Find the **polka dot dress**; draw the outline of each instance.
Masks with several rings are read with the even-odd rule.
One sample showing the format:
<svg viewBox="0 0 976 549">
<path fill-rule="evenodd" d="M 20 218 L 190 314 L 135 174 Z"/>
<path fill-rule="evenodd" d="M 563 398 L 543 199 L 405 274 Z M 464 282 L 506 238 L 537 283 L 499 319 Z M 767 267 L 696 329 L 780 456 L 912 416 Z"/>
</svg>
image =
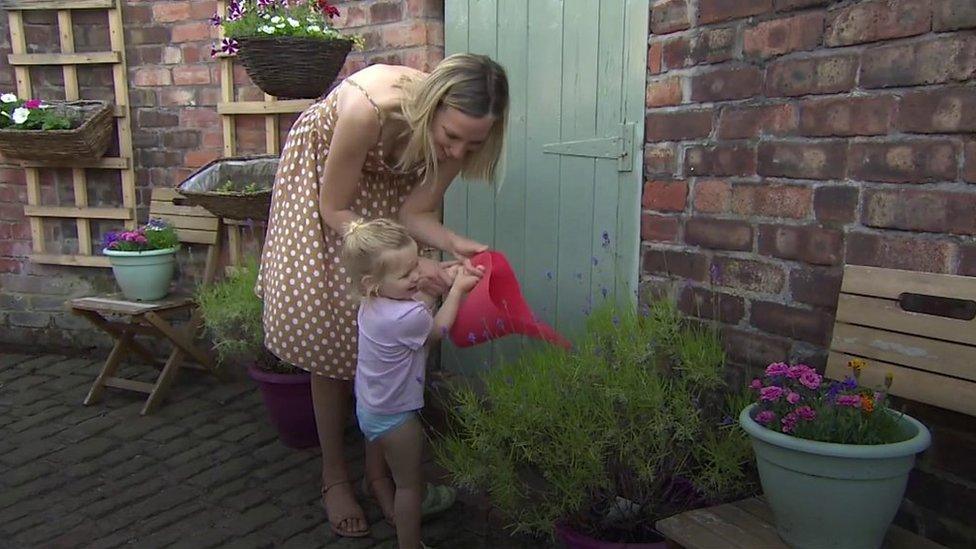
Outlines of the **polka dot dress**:
<svg viewBox="0 0 976 549">
<path fill-rule="evenodd" d="M 347 83 L 366 93 L 357 84 L 347 79 L 324 99 L 308 108 L 290 130 L 277 171 L 267 232 L 256 291 L 264 300 L 263 319 L 266 347 L 280 359 L 316 374 L 342 380 L 353 380 L 356 364 L 358 299 L 351 294 L 352 282 L 340 263 L 341 236 L 321 223 L 318 205 L 320 185 L 324 184 L 324 167 L 337 117 L 337 94 Z M 389 167 L 378 142 L 368 153 L 363 169 L 358 194 L 349 208 L 365 218 L 395 218 L 401 203 L 422 177 L 422 171 L 401 172 Z M 383 122 L 381 112 L 373 103 L 377 113 Z"/>
</svg>

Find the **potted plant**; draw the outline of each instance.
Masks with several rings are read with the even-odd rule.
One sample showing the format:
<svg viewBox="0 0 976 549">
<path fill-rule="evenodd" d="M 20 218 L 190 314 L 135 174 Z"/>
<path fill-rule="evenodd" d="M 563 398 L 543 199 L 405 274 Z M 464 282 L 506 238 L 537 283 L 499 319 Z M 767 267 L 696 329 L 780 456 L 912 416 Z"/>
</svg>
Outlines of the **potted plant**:
<svg viewBox="0 0 976 549">
<path fill-rule="evenodd" d="M 751 438 L 755 450 L 762 487 L 775 517 L 778 533 L 790 546 L 802 548 L 858 548 L 879 547 L 899 507 L 916 454 L 929 446 L 931 438 L 927 427 L 909 416 L 892 410 L 888 405 L 887 393 L 894 379 L 889 372 L 883 387 L 875 389 L 859 385 L 860 370 L 866 366 L 863 360 L 855 359 L 848 362 L 853 374 L 841 382 L 828 382 L 809 366 L 775 363 L 768 366 L 762 379 L 753 379 L 751 387 L 756 393 L 756 402 L 743 409 L 738 419 Z"/>
<path fill-rule="evenodd" d="M 349 52 L 354 45 L 362 45 L 362 38 L 342 34 L 332 26 L 331 20 L 339 15 L 339 10 L 324 0 L 231 0 L 225 17 L 214 14 L 212 24 L 223 27 L 225 36 L 220 46 L 212 45 L 212 55 L 238 55 L 253 82 L 267 94 L 283 98 L 318 98 L 329 88 L 341 69 Z"/>
<path fill-rule="evenodd" d="M 108 148 L 114 128 L 114 123 L 110 106 L 105 101 L 59 101 L 47 102 L 36 99 L 22 99 L 11 93 L 0 94 L 0 153 L 9 158 L 32 160 L 58 160 L 101 157 Z"/>
<path fill-rule="evenodd" d="M 686 323 L 672 304 L 663 301 L 653 305 L 646 315 L 603 308 L 593 313 L 581 343 L 572 352 L 553 346 L 532 350 L 483 374 L 483 388 L 456 387 L 449 431 L 435 447 L 437 458 L 461 487 L 486 491 L 494 506 L 506 517 L 508 528 L 519 533 L 556 536 L 571 548 L 665 547 L 653 526 L 657 520 L 686 510 L 748 493 L 750 483 L 747 464 L 752 460 L 747 437 L 734 424 L 728 412 L 740 401 L 724 392 L 722 346 L 713 331 Z"/>
<path fill-rule="evenodd" d="M 271 421 L 284 445 L 299 449 L 317 446 L 318 438 L 311 396 L 310 373 L 281 361 L 265 348 L 262 318 L 263 303 L 254 293 L 258 270 L 257 261 L 251 260 L 220 281 L 199 287 L 196 293 L 196 299 L 202 313 L 204 325 L 213 340 L 220 363 L 243 362 L 248 364 L 247 373 L 258 384 Z"/>
<path fill-rule="evenodd" d="M 114 276 L 124 296 L 130 300 L 151 301 L 162 299 L 168 294 L 175 267 L 175 255 L 179 248 L 179 240 L 175 229 L 164 221 L 151 218 L 147 224 L 134 230 L 110 231 L 104 235 L 102 253 L 108 257 L 112 267 Z"/>
</svg>

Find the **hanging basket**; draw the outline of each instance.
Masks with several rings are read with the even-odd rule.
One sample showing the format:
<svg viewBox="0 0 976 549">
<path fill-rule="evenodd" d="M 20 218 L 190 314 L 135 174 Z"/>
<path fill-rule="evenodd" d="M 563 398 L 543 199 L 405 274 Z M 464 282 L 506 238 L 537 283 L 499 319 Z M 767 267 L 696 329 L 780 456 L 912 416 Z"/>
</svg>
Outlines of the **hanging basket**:
<svg viewBox="0 0 976 549">
<path fill-rule="evenodd" d="M 269 215 L 273 185 L 279 159 L 277 155 L 258 155 L 245 157 L 231 157 L 214 160 L 198 170 L 178 186 L 177 191 L 185 197 L 190 205 L 203 207 L 216 216 L 230 219 L 243 220 L 266 221 Z"/>
<path fill-rule="evenodd" d="M 106 101 L 89 101 L 51 101 L 45 103 L 78 125 L 70 130 L 21 130 L 6 128 L 0 130 L 0 153 L 9 159 L 52 161 L 75 160 L 82 158 L 98 158 L 103 156 L 110 145 L 114 126 L 111 106 Z"/>
<path fill-rule="evenodd" d="M 323 95 L 330 87 L 340 71 L 353 44 L 351 40 L 338 39 L 332 40 L 313 39 L 301 37 L 247 37 L 236 39 L 239 46 L 237 55 L 252 81 L 264 92 L 275 97 L 297 99 L 314 99 Z"/>
</svg>

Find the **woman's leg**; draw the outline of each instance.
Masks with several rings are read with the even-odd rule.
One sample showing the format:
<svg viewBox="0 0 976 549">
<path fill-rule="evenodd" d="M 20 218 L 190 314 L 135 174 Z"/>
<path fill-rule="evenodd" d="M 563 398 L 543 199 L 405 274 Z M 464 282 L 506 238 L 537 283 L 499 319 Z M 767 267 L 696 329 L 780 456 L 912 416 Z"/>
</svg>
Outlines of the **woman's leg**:
<svg viewBox="0 0 976 549">
<path fill-rule="evenodd" d="M 363 510 L 355 498 L 344 453 L 344 432 L 352 401 L 352 382 L 312 374 L 311 383 L 313 404 L 322 454 L 322 476 L 323 500 L 329 520 L 339 535 L 362 536 L 368 531 L 368 524 Z"/>
<path fill-rule="evenodd" d="M 421 545 L 421 505 L 424 487 L 423 474 L 421 469 L 424 438 L 423 428 L 415 414 L 408 421 L 381 437 L 379 442 L 392 472 L 396 487 L 394 508 L 396 530 L 399 549 L 419 549 Z"/>
<path fill-rule="evenodd" d="M 371 443 L 367 442 L 365 449 L 365 487 L 377 501 L 386 519 L 392 523 L 394 519 L 394 483 L 380 444 L 376 441 Z"/>
</svg>

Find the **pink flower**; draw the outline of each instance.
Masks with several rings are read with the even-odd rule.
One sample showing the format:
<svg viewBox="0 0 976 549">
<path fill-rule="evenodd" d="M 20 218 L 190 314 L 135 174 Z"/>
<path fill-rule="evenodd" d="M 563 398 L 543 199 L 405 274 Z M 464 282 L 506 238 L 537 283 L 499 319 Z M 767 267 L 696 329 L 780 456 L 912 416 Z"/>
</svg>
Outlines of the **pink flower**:
<svg viewBox="0 0 976 549">
<path fill-rule="evenodd" d="M 775 386 L 769 386 L 760 389 L 760 400 L 767 401 L 775 401 L 779 399 L 783 394 L 783 389 L 779 387 Z"/>
<path fill-rule="evenodd" d="M 789 370 L 789 366 L 784 363 L 773 363 L 766 368 L 765 373 L 768 376 L 775 376 L 786 375 Z"/>
<path fill-rule="evenodd" d="M 814 390 L 820 387 L 822 379 L 820 375 L 810 369 L 800 375 L 799 381 L 803 385 L 809 389 Z"/>
<path fill-rule="evenodd" d="M 799 418 L 805 421 L 813 421 L 816 417 L 816 413 L 811 407 L 807 406 L 802 406 L 797 408 L 794 412 Z"/>
<path fill-rule="evenodd" d="M 138 244 L 147 244 L 148 242 L 145 236 L 139 234 L 135 237 L 134 241 Z"/>
<path fill-rule="evenodd" d="M 792 391 L 789 391 L 786 396 L 787 402 L 791 404 L 797 404 L 801 400 L 801 396 L 797 393 Z"/>
<path fill-rule="evenodd" d="M 782 427 L 782 432 L 787 433 L 792 432 L 795 428 L 798 418 L 796 414 L 791 412 L 784 417 L 781 421 Z"/>
<path fill-rule="evenodd" d="M 861 404 L 861 400 L 860 396 L 856 395 L 841 395 L 836 398 L 835 403 L 839 406 L 847 406 L 855 408 L 859 408 Z"/>
<path fill-rule="evenodd" d="M 792 379 L 797 379 L 805 373 L 814 371 L 810 367 L 802 364 L 798 365 L 790 366 L 788 371 L 787 376 Z"/>
<path fill-rule="evenodd" d="M 39 99 L 31 99 L 24 102 L 24 107 L 28 109 L 37 109 L 42 105 L 42 101 Z"/>
<path fill-rule="evenodd" d="M 750 389 L 758 390 L 762 388 L 762 383 L 760 379 L 756 378 L 757 379 L 753 379 L 749 386 Z"/>
<path fill-rule="evenodd" d="M 755 421 L 763 425 L 767 425 L 775 421 L 776 417 L 774 412 L 767 410 L 758 413 L 755 418 Z"/>
</svg>

